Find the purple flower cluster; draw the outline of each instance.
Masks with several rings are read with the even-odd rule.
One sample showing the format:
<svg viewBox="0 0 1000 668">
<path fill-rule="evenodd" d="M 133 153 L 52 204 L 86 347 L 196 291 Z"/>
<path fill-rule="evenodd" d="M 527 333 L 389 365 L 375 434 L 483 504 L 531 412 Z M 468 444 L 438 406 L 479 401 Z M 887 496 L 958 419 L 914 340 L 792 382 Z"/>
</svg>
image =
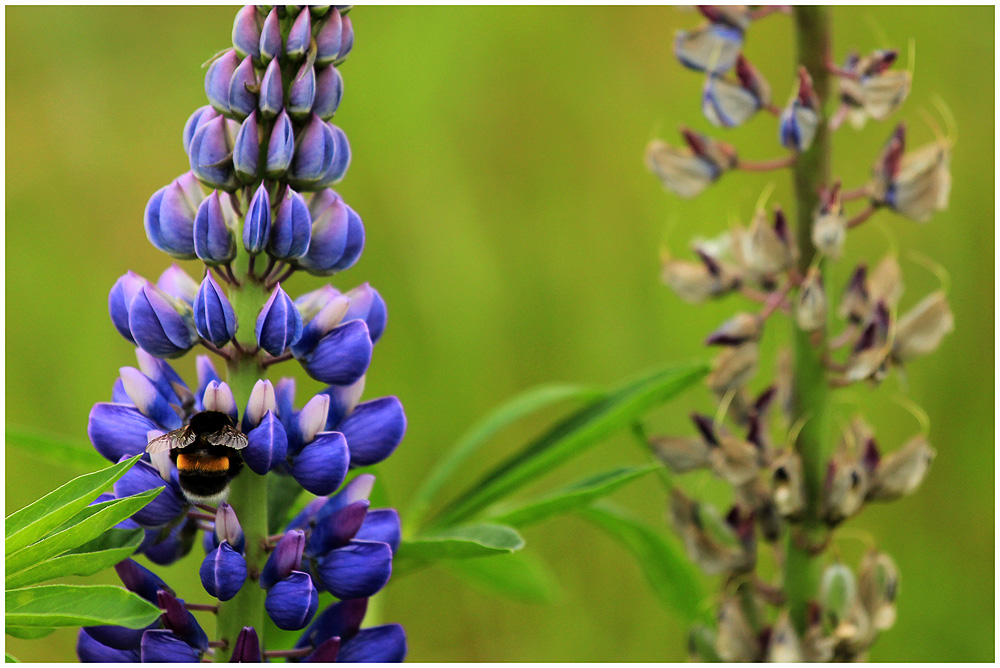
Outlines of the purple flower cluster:
<svg viewBox="0 0 1000 668">
<path fill-rule="evenodd" d="M 298 269 L 323 277 L 351 267 L 362 254 L 365 236 L 361 218 L 329 187 L 343 178 L 351 157 L 345 133 L 329 122 L 342 99 L 343 83 L 337 68 L 353 47 L 353 27 L 345 6 L 244 6 L 235 17 L 232 48 L 218 54 L 207 70 L 205 89 L 209 104 L 195 111 L 183 129 L 183 144 L 192 169 L 152 195 L 145 209 L 144 224 L 150 243 L 173 258 L 204 263 L 201 282 L 173 264 L 155 283 L 129 271 L 113 284 L 108 303 L 113 326 L 136 348 L 138 367 L 122 367 L 110 401 L 93 406 L 87 432 L 97 452 L 114 463 L 141 453 L 144 457 L 113 486 L 117 498 L 160 487 L 159 496 L 121 525 L 146 531 L 137 553 L 160 565 L 173 564 L 201 542 L 207 552 L 198 571 L 205 591 L 224 605 L 248 586 L 266 589 L 264 611 L 280 629 L 301 630 L 313 623 L 292 657 L 314 661 L 403 660 L 406 636 L 397 624 L 360 630 L 367 599 L 386 586 L 401 534 L 396 510 L 369 508 L 374 476 L 350 472 L 385 460 L 406 434 L 406 416 L 396 396 L 361 401 L 374 346 L 385 330 L 387 311 L 381 295 L 366 283 L 343 293 L 329 284 L 293 299 L 281 286 Z M 211 644 L 189 611 L 216 606 L 187 606 L 154 574 L 130 559 L 117 566 L 124 585 L 164 610 L 160 620 L 144 630 L 94 626 L 80 631 L 78 653 L 86 661 L 198 661 L 224 646 L 240 661 L 268 659 L 262 629 L 250 628 Z M 275 475 L 316 496 L 278 536 L 265 536 L 260 524 L 240 526 L 241 501 L 226 502 L 230 487 L 203 495 L 184 485 L 197 474 L 234 480 L 246 468 L 251 476 Z M 165 360 L 182 356 L 198 344 L 225 360 L 229 374 L 239 370 L 240 386 L 220 376 L 208 355 L 197 357 L 197 386 L 193 391 Z M 269 366 L 295 359 L 309 376 L 327 386 L 296 409 L 294 379 L 267 380 L 262 377 Z M 195 424 L 225 424 L 233 440 L 215 441 L 221 433 L 195 434 Z M 341 602 L 316 616 L 321 591 L 332 594 Z M 247 369 L 260 378 L 250 389 Z"/>
</svg>

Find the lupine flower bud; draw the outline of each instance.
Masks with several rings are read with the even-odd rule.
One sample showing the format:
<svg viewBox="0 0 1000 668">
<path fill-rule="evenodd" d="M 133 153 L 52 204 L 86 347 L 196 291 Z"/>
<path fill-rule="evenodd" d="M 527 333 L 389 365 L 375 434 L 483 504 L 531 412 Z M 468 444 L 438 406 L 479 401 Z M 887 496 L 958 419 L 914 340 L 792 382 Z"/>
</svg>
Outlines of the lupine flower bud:
<svg viewBox="0 0 1000 668">
<path fill-rule="evenodd" d="M 185 153 L 189 153 L 189 149 L 191 141 L 196 131 L 202 124 L 219 116 L 219 112 L 215 110 L 212 106 L 206 105 L 196 110 L 189 118 L 185 125 L 183 132 L 183 144 Z"/>
<path fill-rule="evenodd" d="M 194 251 L 193 226 L 196 212 L 204 196 L 192 173 L 187 173 L 155 193 L 150 199 L 145 210 L 144 225 L 147 236 L 152 244 L 158 249 L 180 259 L 193 259 Z"/>
<path fill-rule="evenodd" d="M 275 625 L 284 630 L 298 630 L 306 627 L 312 619 L 318 607 L 318 591 L 309 575 L 300 571 L 294 571 L 289 577 L 277 583 L 268 590 L 265 602 L 265 610 Z M 305 17 L 309 13 L 303 13 Z"/>
<path fill-rule="evenodd" d="M 393 508 L 372 509 L 367 513 L 360 529 L 354 538 L 358 540 L 387 543 L 394 555 L 398 549 L 401 541 L 401 524 L 398 512 Z"/>
<path fill-rule="evenodd" d="M 789 104 L 783 111 L 780 118 L 780 127 L 779 131 L 781 143 L 787 148 L 800 152 L 807 150 L 813 142 L 819 123 L 819 103 L 818 98 L 813 88 L 812 79 L 805 67 L 801 65 L 798 72 L 798 89 Z"/>
<path fill-rule="evenodd" d="M 658 140 L 651 142 L 646 151 L 646 166 L 660 179 L 664 187 L 683 198 L 690 198 L 695 196 L 737 164 L 737 155 L 734 146 L 703 136 L 687 129 L 682 129 L 682 133 L 688 146 L 684 148 L 675 148 Z"/>
<path fill-rule="evenodd" d="M 758 111 L 770 102 L 770 89 L 766 82 L 741 54 L 736 63 L 737 82 L 733 82 L 720 76 L 710 75 L 706 81 L 702 96 L 702 110 L 707 119 L 716 126 L 725 127 L 735 127 L 744 123 Z"/>
<path fill-rule="evenodd" d="M 879 631 L 887 630 L 894 625 L 896 617 L 895 601 L 898 594 L 899 584 L 899 572 L 894 562 L 888 554 L 871 550 L 862 559 L 858 574 L 858 590 L 861 601 L 871 618 L 873 626 Z"/>
<path fill-rule="evenodd" d="M 286 54 L 292 62 L 296 62 L 304 56 L 309 48 L 311 37 L 311 29 L 310 14 L 307 12 L 301 12 L 294 22 L 287 37 L 285 49 Z"/>
<path fill-rule="evenodd" d="M 245 545 L 245 537 L 242 529 L 234 510 L 228 503 L 223 502 L 217 507 L 214 531 L 214 542 L 219 543 L 226 541 L 237 553 L 242 553 Z"/>
<path fill-rule="evenodd" d="M 385 329 L 387 318 L 387 310 L 386 305 L 380 294 L 367 283 L 365 283 L 349 291 L 346 295 L 350 300 L 350 305 L 344 317 L 345 322 L 355 319 L 364 320 L 368 326 L 373 345 L 380 339 Z"/>
<path fill-rule="evenodd" d="M 326 121 L 333 117 L 339 106 L 343 95 L 343 80 L 337 68 L 333 64 L 319 70 L 316 76 L 316 88 L 312 111 L 322 119 Z"/>
<path fill-rule="evenodd" d="M 215 369 L 210 357 L 206 355 L 201 355 L 196 358 L 196 371 L 198 379 L 198 386 L 196 394 L 196 402 L 201 404 L 208 386 L 212 382 L 220 383 L 221 379 Z M 198 410 L 204 410 L 202 405 Z"/>
<path fill-rule="evenodd" d="M 339 424 L 338 429 L 345 437 L 350 451 L 350 463 L 352 467 L 374 465 L 386 459 L 397 447 L 405 434 L 407 422 L 401 402 L 395 397 L 385 397 L 360 404 Z"/>
<path fill-rule="evenodd" d="M 304 446 L 295 456 L 291 465 L 291 472 L 296 481 L 309 492 L 319 496 L 331 494 L 341 485 L 346 475 L 350 460 L 350 451 L 344 435 L 338 432 L 322 432 Z"/>
<path fill-rule="evenodd" d="M 259 41 L 258 45 L 259 49 L 259 58 L 262 64 L 267 64 L 279 56 L 282 50 L 282 39 L 280 26 L 280 22 L 277 9 L 271 9 L 264 20 L 261 29 Z"/>
<path fill-rule="evenodd" d="M 311 62 L 307 59 L 302 64 L 289 86 L 287 110 L 293 120 L 300 121 L 308 117 L 312 109 L 316 93 L 316 74 Z"/>
<path fill-rule="evenodd" d="M 758 316 L 748 313 L 738 313 L 721 326 L 706 339 L 705 344 L 710 345 L 736 346 L 748 341 L 755 341 L 760 339 L 762 324 Z"/>
<path fill-rule="evenodd" d="M 812 228 L 812 240 L 817 249 L 824 254 L 835 260 L 839 259 L 847 236 L 847 224 L 840 195 L 840 185 L 839 181 L 829 190 L 821 193 L 819 209 L 815 215 Z"/>
<path fill-rule="evenodd" d="M 354 42 L 354 34 L 352 21 L 347 15 L 342 15 L 342 29 L 340 50 L 338 52 L 336 60 L 333 64 L 337 65 L 343 62 L 352 50 Z"/>
<path fill-rule="evenodd" d="M 909 441 L 897 451 L 893 452 L 881 459 L 876 466 L 874 479 L 868 492 L 868 498 L 875 500 L 892 500 L 915 492 L 922 482 L 936 454 L 936 452 L 924 435 L 918 435 Z"/>
<path fill-rule="evenodd" d="M 823 495 L 822 514 L 827 523 L 834 526 L 858 512 L 862 507 L 868 488 L 868 476 L 861 463 L 848 457 L 845 453 L 840 453 L 831 460 L 828 466 Z"/>
<path fill-rule="evenodd" d="M 233 75 L 240 64 L 240 56 L 233 50 L 227 50 L 210 64 L 205 79 L 205 92 L 211 106 L 220 113 L 225 114 L 230 113 L 229 91 Z"/>
<path fill-rule="evenodd" d="M 268 249 L 268 253 L 276 259 L 283 260 L 295 259 L 305 255 L 309 248 L 312 226 L 312 221 L 308 207 L 302 196 L 293 190 L 288 189 L 281 201 L 275 214 Z"/>
<path fill-rule="evenodd" d="M 112 485 L 116 498 L 123 498 L 157 488 L 162 488 L 161 492 L 147 505 L 132 515 L 132 519 L 144 527 L 157 527 L 166 524 L 174 519 L 185 510 L 187 503 L 174 487 L 163 480 L 156 469 L 152 465 L 140 460 L 121 478 Z M 123 459 L 128 458 L 127 454 Z"/>
<path fill-rule="evenodd" d="M 129 311 L 129 304 L 145 283 L 145 279 L 130 271 L 117 280 L 109 293 L 108 303 L 111 320 L 118 332 L 130 342 L 135 343 L 128 325 Z"/>
<path fill-rule="evenodd" d="M 230 82 L 229 95 L 229 101 L 230 113 L 236 120 L 241 121 L 248 116 L 257 106 L 257 93 L 259 86 L 251 57 L 244 58 L 234 72 Z"/>
<path fill-rule="evenodd" d="M 156 285 L 160 290 L 174 298 L 192 305 L 198 292 L 199 284 L 174 262 L 158 278 Z"/>
<path fill-rule="evenodd" d="M 200 567 L 199 574 L 204 588 L 209 594 L 222 601 L 228 601 L 236 595 L 242 587 L 247 577 L 247 566 L 244 557 L 234 550 L 227 541 L 222 541 L 218 547 L 206 556 Z"/>
<path fill-rule="evenodd" d="M 217 189 L 203 200 L 197 211 L 193 227 L 195 254 L 207 265 L 214 266 L 228 263 L 235 259 L 237 250 L 236 246 L 234 214 L 227 198 L 221 198 Z"/>
<path fill-rule="evenodd" d="M 175 429 L 181 426 L 180 419 L 174 411 L 167 399 L 161 395 L 152 380 L 135 368 L 123 367 L 120 371 L 120 377 L 123 389 L 129 400 L 141 414 L 168 429 Z"/>
<path fill-rule="evenodd" d="M 295 153 L 288 175 L 290 182 L 299 189 L 315 189 L 309 186 L 318 182 L 334 164 L 337 142 L 331 127 L 313 113 L 305 126 L 296 137 Z"/>
<path fill-rule="evenodd" d="M 266 119 L 274 118 L 283 108 L 284 93 L 282 85 L 280 62 L 273 59 L 266 69 L 261 81 L 258 107 L 262 116 Z"/>
<path fill-rule="evenodd" d="M 237 327 L 237 321 L 235 313 L 224 292 L 208 271 L 201 285 L 194 303 L 194 318 L 198 334 L 204 339 L 209 341 L 217 347 L 221 347 L 228 343 L 235 335 Z"/>
<path fill-rule="evenodd" d="M 286 112 L 283 108 L 278 115 L 271 133 L 268 145 L 265 173 L 270 178 L 278 178 L 285 174 L 292 162 L 295 152 L 295 140 L 293 126 Z"/>
<path fill-rule="evenodd" d="M 350 300 L 346 296 L 337 294 L 326 303 L 308 322 L 303 329 L 302 335 L 292 347 L 293 354 L 300 356 L 308 355 L 325 335 L 337 327 L 343 320 L 349 308 Z M 337 292 L 331 288 L 330 292 Z"/>
<path fill-rule="evenodd" d="M 674 43 L 674 52 L 680 63 L 691 69 L 712 74 L 720 74 L 728 71 L 733 67 L 742 48 L 743 30 L 735 26 L 713 22 L 690 31 L 678 31 Z"/>
<path fill-rule="evenodd" d="M 225 382 L 210 381 L 206 388 L 202 400 L 204 410 L 209 411 L 216 411 L 225 413 L 235 420 L 238 416 L 237 406 L 231 390 Z"/>
<path fill-rule="evenodd" d="M 256 108 L 243 122 L 234 142 L 233 153 L 233 163 L 237 176 L 246 183 L 250 183 L 257 179 L 259 174 L 259 159 L 260 147 Z"/>
<path fill-rule="evenodd" d="M 183 602 L 166 591 L 159 591 L 157 595 L 157 604 L 164 612 L 161 619 L 165 628 L 170 630 L 179 638 L 193 647 L 204 652 L 208 647 L 208 638 L 191 612 L 186 609 Z"/>
<path fill-rule="evenodd" d="M 805 508 L 805 491 L 801 460 L 798 454 L 793 450 L 786 450 L 779 454 L 772 463 L 770 469 L 773 501 L 778 512 L 782 517 L 794 520 L 799 520 Z"/>
<path fill-rule="evenodd" d="M 292 572 L 300 569 L 305 545 L 305 533 L 300 530 L 288 530 L 278 541 L 263 567 L 260 578 L 260 586 L 265 589 L 271 588 L 278 582 L 290 576 Z"/>
<path fill-rule="evenodd" d="M 233 138 L 226 118 L 220 116 L 199 126 L 191 140 L 189 153 L 191 170 L 200 181 L 210 187 L 232 192 L 237 186 L 237 179 L 232 163 Z"/>
<path fill-rule="evenodd" d="M 248 441 L 248 447 L 242 452 L 244 460 L 249 468 L 259 475 L 263 475 L 285 461 L 287 455 L 288 441 L 286 432 L 282 424 L 275 414 L 270 408 L 264 415 L 259 424 L 247 433 Z"/>
<path fill-rule="evenodd" d="M 823 328 L 826 322 L 827 302 L 821 276 L 817 270 L 811 269 L 800 287 L 794 303 L 794 311 L 796 322 L 803 331 L 812 332 Z"/>
<path fill-rule="evenodd" d="M 331 513 L 321 513 L 316 522 L 309 539 L 307 555 L 311 557 L 317 557 L 348 544 L 358 533 L 367 515 L 370 503 L 366 498 L 350 504 Z"/>
<path fill-rule="evenodd" d="M 289 296 L 281 289 L 280 285 L 276 285 L 270 297 L 263 307 L 256 321 L 255 332 L 258 343 L 262 349 L 274 356 L 280 355 L 301 336 L 303 327 L 300 314 Z"/>
<path fill-rule="evenodd" d="M 307 254 L 298 262 L 311 273 L 319 275 L 327 275 L 351 267 L 360 255 L 364 245 L 364 228 L 359 216 L 332 190 L 325 190 L 313 196 L 309 207 L 313 223 L 309 248 Z"/>
<path fill-rule="evenodd" d="M 246 434 L 259 424 L 263 418 L 265 413 L 269 411 L 276 412 L 277 408 L 274 389 L 270 380 L 262 379 L 256 382 L 251 392 L 243 418 L 241 428 Z"/>
<path fill-rule="evenodd" d="M 778 618 L 771 630 L 766 657 L 768 662 L 785 663 L 800 663 L 804 661 L 803 650 L 795 630 L 791 622 L 789 612 L 785 609 Z"/>
<path fill-rule="evenodd" d="M 161 629 L 146 631 L 142 637 L 140 651 L 140 662 L 145 663 L 196 663 L 200 661 L 200 653 L 170 631 Z"/>
<path fill-rule="evenodd" d="M 748 620 L 737 596 L 727 596 L 721 605 L 718 613 L 717 624 L 716 650 L 721 660 L 725 662 L 749 662 L 756 660 L 759 649 L 758 640 Z"/>
<path fill-rule="evenodd" d="M 250 254 L 255 255 L 263 251 L 268 241 L 271 230 L 271 213 L 270 198 L 263 182 L 258 188 L 250 201 L 243 230 L 243 241 L 244 247 Z"/>
<path fill-rule="evenodd" d="M 392 570 L 392 552 L 390 546 L 384 543 L 353 540 L 348 545 L 330 552 L 315 563 L 314 571 L 321 587 L 339 599 L 367 598 L 382 589 L 388 580 Z"/>
<path fill-rule="evenodd" d="M 929 353 L 936 349 L 946 335 L 954 330 L 954 318 L 945 295 L 943 291 L 934 291 L 899 319 L 892 345 L 892 358 L 901 365 L 915 358 Z"/>
<path fill-rule="evenodd" d="M 147 352 L 156 357 L 163 358 L 177 357 L 191 348 L 198 339 L 191 308 L 185 303 L 168 295 L 151 284 L 146 282 L 134 297 L 129 306 L 129 329 L 135 342 Z"/>
<path fill-rule="evenodd" d="M 351 385 L 365 374 L 371 359 L 372 343 L 365 321 L 355 320 L 338 326 L 321 338 L 314 349 L 297 357 L 309 375 L 319 381 L 333 385 Z"/>
<path fill-rule="evenodd" d="M 232 39 L 235 50 L 243 58 L 250 57 L 257 61 L 261 59 L 260 45 L 262 38 L 262 30 L 260 18 L 255 5 L 245 5 L 237 14 L 234 21 Z"/>
<path fill-rule="evenodd" d="M 344 176 L 350 164 L 351 155 L 350 146 L 345 133 L 337 126 L 327 123 L 327 128 L 332 134 L 335 148 L 334 153 L 334 158 L 329 167 L 313 188 L 316 190 L 327 188 L 339 182 Z"/>
<path fill-rule="evenodd" d="M 262 658 L 258 635 L 253 627 L 244 627 L 238 635 L 230 658 L 230 662 L 258 663 L 262 662 Z"/>
<path fill-rule="evenodd" d="M 708 387 L 721 396 L 732 390 L 741 388 L 755 375 L 759 358 L 759 345 L 755 342 L 749 341 L 738 346 L 725 348 L 713 361 L 712 370 L 706 378 Z"/>
<path fill-rule="evenodd" d="M 334 12 L 326 19 L 315 38 L 317 46 L 316 66 L 321 68 L 331 64 L 337 59 L 340 50 L 342 39 L 342 18 L 339 12 Z"/>
</svg>

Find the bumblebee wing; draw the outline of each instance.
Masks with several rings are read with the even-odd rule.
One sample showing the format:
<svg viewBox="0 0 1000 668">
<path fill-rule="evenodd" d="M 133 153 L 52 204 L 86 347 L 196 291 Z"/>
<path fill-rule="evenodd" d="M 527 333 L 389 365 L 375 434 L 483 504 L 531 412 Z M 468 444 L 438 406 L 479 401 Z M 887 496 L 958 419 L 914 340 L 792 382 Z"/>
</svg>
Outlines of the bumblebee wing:
<svg viewBox="0 0 1000 668">
<path fill-rule="evenodd" d="M 151 454 L 155 454 L 164 452 L 168 452 L 173 449 L 185 447 L 193 443 L 196 437 L 187 427 L 181 428 L 150 440 L 147 446 L 146 451 Z"/>
<path fill-rule="evenodd" d="M 237 450 L 244 449 L 248 444 L 248 440 L 245 434 L 232 427 L 225 427 L 204 437 L 210 443 L 214 445 L 226 447 Z"/>
</svg>

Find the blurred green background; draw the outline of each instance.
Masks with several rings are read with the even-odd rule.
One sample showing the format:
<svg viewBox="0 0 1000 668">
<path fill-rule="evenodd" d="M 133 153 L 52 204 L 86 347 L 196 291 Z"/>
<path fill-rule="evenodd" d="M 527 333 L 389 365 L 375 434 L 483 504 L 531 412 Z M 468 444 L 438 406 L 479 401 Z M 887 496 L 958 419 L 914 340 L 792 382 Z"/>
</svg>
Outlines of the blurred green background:
<svg viewBox="0 0 1000 668">
<path fill-rule="evenodd" d="M 674 31 L 700 22 L 696 13 L 668 8 L 444 8 L 362 7 L 355 10 L 356 48 L 343 68 L 347 95 L 335 120 L 350 136 L 354 162 L 339 190 L 367 223 L 367 250 L 359 264 L 333 281 L 343 289 L 370 280 L 389 303 L 390 323 L 370 370 L 367 397 L 398 394 L 411 420 L 407 439 L 381 471 L 393 501 L 402 505 L 438 457 L 474 420 L 515 392 L 550 379 L 605 384 L 656 364 L 705 358 L 700 339 L 738 306 L 736 300 L 693 308 L 658 283 L 658 253 L 668 234 L 673 251 L 683 253 L 689 237 L 722 233 L 732 215 L 746 221 L 763 186 L 775 182 L 774 202 L 790 202 L 787 174 L 731 174 L 693 202 L 667 195 L 643 166 L 643 148 L 653 136 L 676 142 L 679 123 L 709 131 L 698 110 L 701 76 L 681 68 L 670 54 Z M 150 194 L 187 169 L 180 132 L 191 110 L 204 104 L 201 64 L 228 42 L 234 7 L 7 8 L 6 13 L 7 421 L 84 441 L 89 407 L 107 398 L 118 367 L 134 364 L 133 352 L 108 322 L 107 289 L 128 268 L 154 279 L 170 262 L 146 242 L 142 211 Z M 915 86 L 902 112 L 914 148 L 935 136 L 920 114 L 940 94 L 956 115 L 961 136 L 954 151 L 951 208 L 923 226 L 884 212 L 851 236 L 846 259 L 832 270 L 836 291 L 857 259 L 877 260 L 889 247 L 884 228 L 903 250 L 907 308 L 938 284 L 931 273 L 904 255 L 909 248 L 933 257 L 951 273 L 956 329 L 936 354 L 911 365 L 904 380 L 910 395 L 929 412 L 938 459 L 920 493 L 894 504 L 871 507 L 848 525 L 875 535 L 904 574 L 897 626 L 880 639 L 871 656 L 877 660 L 991 660 L 994 652 L 994 275 L 993 10 L 986 8 L 849 8 L 834 11 L 837 59 L 849 50 L 916 44 Z M 570 516 L 527 530 L 528 549 L 552 566 L 562 593 L 549 607 L 515 603 L 477 592 L 439 569 L 394 580 L 385 598 L 385 619 L 405 623 L 415 661 L 659 661 L 684 659 L 684 626 L 660 606 L 624 550 L 582 520 Z M 778 14 L 753 26 L 745 50 L 784 103 L 793 74 L 790 20 Z M 5 497 L 8 513 L 74 475 L 74 471 L 7 451 Z M 861 184 L 893 124 L 870 124 L 860 133 L 845 127 L 835 137 L 835 170 L 849 188 Z M 889 397 L 903 386 L 896 375 L 879 390 L 852 389 L 849 399 L 864 403 L 885 447 L 892 448 L 914 433 L 918 425 Z M 644 458 L 623 435 L 602 444 L 535 486 L 539 489 Z M 775 119 L 759 116 L 742 129 L 720 133 L 751 160 L 778 156 Z M 650 476 L 617 493 L 616 500 L 652 522 L 663 522 L 663 491 Z M 43 641 L 8 640 L 7 650 L 26 660 L 70 660 L 76 634 L 62 631 Z M 658 430 L 688 433 L 687 411 L 712 409 L 707 393 L 699 389 L 651 418 Z M 508 431 L 468 471 L 469 479 L 542 428 L 553 413 Z M 194 553 L 165 576 L 184 595 L 201 601 Z M 316 278 L 297 276 L 285 286 L 296 293 L 319 286 Z M 855 564 L 861 543 L 845 539 L 841 552 Z M 193 379 L 192 354 L 176 365 Z M 300 393 L 318 386 L 300 373 Z"/>
</svg>

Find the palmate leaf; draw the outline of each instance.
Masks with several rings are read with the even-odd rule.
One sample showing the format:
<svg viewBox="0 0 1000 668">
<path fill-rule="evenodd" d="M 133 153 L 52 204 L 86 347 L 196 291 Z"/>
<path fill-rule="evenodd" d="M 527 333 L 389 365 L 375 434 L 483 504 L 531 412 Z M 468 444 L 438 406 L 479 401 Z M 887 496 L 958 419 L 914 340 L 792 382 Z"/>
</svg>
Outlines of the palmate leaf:
<svg viewBox="0 0 1000 668">
<path fill-rule="evenodd" d="M 603 400 L 598 401 L 574 413 L 539 437 L 518 453 L 503 462 L 474 484 L 462 495 L 443 510 L 431 525 L 439 527 L 450 526 L 467 519 L 532 480 L 629 424 L 646 411 L 668 400 L 699 381 L 708 370 L 704 364 L 671 367 L 644 374 L 638 379 L 626 384 Z"/>
<path fill-rule="evenodd" d="M 555 492 L 511 510 L 498 510 L 488 516 L 491 521 L 519 528 L 538 522 L 554 515 L 571 511 L 588 505 L 598 498 L 608 495 L 628 483 L 656 469 L 659 465 L 648 465 L 637 467 L 623 467 L 591 476 Z"/>
<path fill-rule="evenodd" d="M 513 553 L 477 559 L 452 560 L 441 564 L 451 573 L 473 586 L 493 595 L 499 595 L 522 603 L 541 604 L 551 603 L 559 596 L 560 590 L 557 581 L 547 566 L 523 549 Z"/>
<path fill-rule="evenodd" d="M 140 457 L 137 456 L 104 469 L 75 478 L 38 500 L 8 516 L 5 521 L 5 554 L 9 555 L 38 540 L 76 514 L 133 466 Z"/>
<path fill-rule="evenodd" d="M 698 620 L 707 621 L 701 609 L 704 593 L 700 576 L 683 552 L 665 537 L 662 533 L 607 502 L 597 502 L 593 506 L 581 510 L 580 514 L 623 544 L 637 559 L 654 593 L 664 606 L 680 614 L 685 621 L 690 622 Z"/>
<path fill-rule="evenodd" d="M 594 401 L 604 396 L 604 392 L 598 388 L 567 384 L 548 384 L 532 388 L 506 402 L 466 432 L 440 461 L 416 491 L 404 516 L 409 527 L 419 527 L 433 499 L 454 476 L 462 464 L 472 456 L 498 432 L 531 414 L 558 403 L 569 400 Z"/>
<path fill-rule="evenodd" d="M 5 588 L 9 589 L 22 587 L 47 581 L 58 577 L 91 575 L 111 566 L 131 556 L 142 541 L 144 533 L 141 528 L 127 530 L 114 529 L 106 531 L 95 539 L 69 552 L 36 564 L 6 577 Z"/>
<path fill-rule="evenodd" d="M 523 547 L 524 542 L 519 533 L 510 527 L 494 524 L 473 524 L 449 528 L 432 534 L 420 536 L 402 541 L 394 559 L 394 571 L 407 570 L 441 560 L 450 559 L 465 559 L 490 556 L 513 552 Z"/>
<path fill-rule="evenodd" d="M 8 590 L 5 594 L 5 628 L 48 628 L 72 626 L 117 625 L 132 628 L 142 628 L 156 620 L 162 611 L 152 604 L 133 593 L 120 587 L 105 585 L 74 585 L 58 584 Z"/>
<path fill-rule="evenodd" d="M 139 494 L 86 507 L 61 530 L 6 557 L 5 572 L 8 577 L 43 561 L 84 544 L 96 538 L 106 530 L 127 518 L 145 506 L 162 491 L 164 487 L 158 487 Z"/>
</svg>

